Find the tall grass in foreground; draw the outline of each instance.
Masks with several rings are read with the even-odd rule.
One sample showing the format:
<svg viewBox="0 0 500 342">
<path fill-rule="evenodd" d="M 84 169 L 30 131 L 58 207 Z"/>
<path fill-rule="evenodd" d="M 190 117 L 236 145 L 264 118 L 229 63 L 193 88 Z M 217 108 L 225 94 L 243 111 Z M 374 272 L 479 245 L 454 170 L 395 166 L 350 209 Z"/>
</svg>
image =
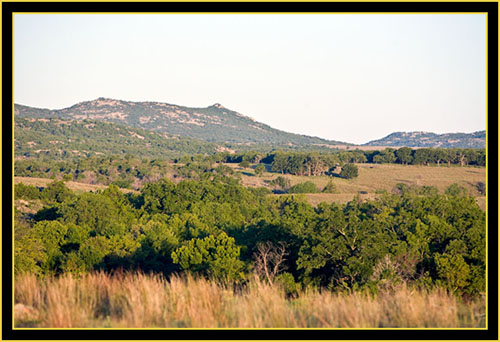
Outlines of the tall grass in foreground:
<svg viewBox="0 0 500 342">
<path fill-rule="evenodd" d="M 166 279 L 162 276 L 137 273 L 118 273 L 111 275 L 102 272 L 85 275 L 78 278 L 68 275 L 57 278 L 40 279 L 30 274 L 18 276 L 15 280 L 15 303 L 26 312 L 15 311 L 15 327 L 53 327 L 58 328 L 81 327 L 140 327 L 144 328 L 169 327 L 183 328 L 187 327 L 210 328 L 235 327 L 246 328 L 273 328 L 290 327 L 313 328 L 406 327 L 485 327 L 485 304 L 483 299 L 465 304 L 444 290 L 437 289 L 429 292 L 412 290 L 404 286 L 392 291 L 383 292 L 374 297 L 362 293 L 340 294 L 327 291 L 309 290 L 302 292 L 294 299 L 287 299 L 282 289 L 257 280 L 250 282 L 247 287 L 234 292 L 232 286 L 220 285 L 213 281 L 189 276 Z"/>
</svg>

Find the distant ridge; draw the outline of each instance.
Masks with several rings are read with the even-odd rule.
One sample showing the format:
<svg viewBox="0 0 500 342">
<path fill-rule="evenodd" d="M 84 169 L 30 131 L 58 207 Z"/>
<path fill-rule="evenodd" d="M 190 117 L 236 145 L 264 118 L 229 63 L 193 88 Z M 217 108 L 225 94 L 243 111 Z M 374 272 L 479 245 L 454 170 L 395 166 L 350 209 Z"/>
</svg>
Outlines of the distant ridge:
<svg viewBox="0 0 500 342">
<path fill-rule="evenodd" d="M 438 134 L 427 132 L 396 132 L 378 140 L 373 140 L 363 145 L 368 146 L 415 147 L 450 148 L 486 148 L 486 132 L 485 130 L 472 133 L 454 133 Z"/>
<path fill-rule="evenodd" d="M 333 146 L 341 144 L 346 145 L 350 144 L 309 136 L 290 133 L 276 129 L 237 112 L 226 108 L 218 103 L 205 108 L 194 108 L 158 102 L 135 102 L 111 99 L 102 97 L 95 100 L 82 102 L 67 108 L 56 110 L 44 109 L 15 104 L 15 116 L 25 118 L 49 118 L 85 120 L 96 120 L 124 125 L 163 133 L 200 139 L 211 142 L 253 145 L 251 144 L 260 144 L 298 146 L 321 145 Z"/>
</svg>

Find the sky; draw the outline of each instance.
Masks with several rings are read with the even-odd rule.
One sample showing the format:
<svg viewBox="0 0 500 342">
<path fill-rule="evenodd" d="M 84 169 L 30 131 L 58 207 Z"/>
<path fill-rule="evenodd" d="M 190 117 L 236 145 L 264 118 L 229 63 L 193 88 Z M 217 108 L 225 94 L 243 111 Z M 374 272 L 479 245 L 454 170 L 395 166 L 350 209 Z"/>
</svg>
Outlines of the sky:
<svg viewBox="0 0 500 342">
<path fill-rule="evenodd" d="M 361 144 L 400 131 L 425 131 L 437 133 L 462 132 L 468 133 L 486 129 L 486 14 L 327 14 L 312 14 L 14 14 L 14 98 L 16 103 L 42 108 L 61 109 L 83 101 L 104 97 L 132 101 L 156 101 L 192 107 L 205 107 L 217 103 L 281 130 L 352 143 Z"/>
</svg>

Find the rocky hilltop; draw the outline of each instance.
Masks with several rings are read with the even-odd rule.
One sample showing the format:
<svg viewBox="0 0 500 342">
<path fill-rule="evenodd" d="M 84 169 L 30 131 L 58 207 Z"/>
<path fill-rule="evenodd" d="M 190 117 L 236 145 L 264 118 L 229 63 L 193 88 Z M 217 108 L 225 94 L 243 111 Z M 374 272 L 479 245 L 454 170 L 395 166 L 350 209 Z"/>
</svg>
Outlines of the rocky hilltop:
<svg viewBox="0 0 500 342">
<path fill-rule="evenodd" d="M 258 122 L 251 118 L 229 109 L 218 103 L 204 108 L 194 108 L 158 102 L 135 102 L 118 100 L 106 98 L 99 98 L 95 100 L 82 102 L 70 107 L 58 110 L 43 109 L 30 107 L 18 104 L 15 105 L 15 116 L 26 118 L 52 118 L 80 120 L 96 120 L 108 122 L 175 135 L 190 137 L 212 142 L 222 142 L 244 144 L 266 144 L 295 146 L 314 145 L 335 145 L 344 143 L 309 136 L 290 133 L 275 129 L 265 124 Z"/>
<path fill-rule="evenodd" d="M 395 132 L 381 139 L 368 142 L 364 145 L 370 146 L 417 147 L 450 148 L 485 148 L 486 144 L 486 131 L 480 131 L 472 133 L 454 133 L 438 134 L 427 132 Z"/>
</svg>

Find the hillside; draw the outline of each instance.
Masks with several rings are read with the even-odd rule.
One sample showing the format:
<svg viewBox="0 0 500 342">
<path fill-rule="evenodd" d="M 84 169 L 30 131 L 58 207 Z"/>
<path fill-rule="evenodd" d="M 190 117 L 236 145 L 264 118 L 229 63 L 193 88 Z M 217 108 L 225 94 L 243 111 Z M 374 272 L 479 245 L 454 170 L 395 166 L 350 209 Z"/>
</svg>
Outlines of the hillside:
<svg viewBox="0 0 500 342">
<path fill-rule="evenodd" d="M 296 146 L 346 144 L 340 142 L 286 132 L 278 130 L 217 104 L 204 108 L 193 108 L 157 102 L 134 102 L 102 98 L 91 101 L 82 102 L 67 108 L 58 110 L 42 109 L 15 104 L 15 116 L 19 118 L 45 118 L 74 119 L 81 120 L 86 119 L 103 121 L 170 134 L 195 138 L 211 142 L 222 142 L 242 144 L 266 144 Z"/>
<path fill-rule="evenodd" d="M 378 140 L 373 140 L 363 145 L 369 146 L 416 147 L 450 148 L 485 148 L 486 144 L 486 131 L 479 131 L 470 134 L 464 133 L 454 133 L 438 134 L 427 132 L 396 132 Z"/>
<path fill-rule="evenodd" d="M 29 156 L 33 157 L 47 155 L 54 157 L 88 156 L 102 154 L 106 155 L 115 154 L 132 154 L 138 157 L 161 158 L 177 157 L 185 154 L 212 153 L 225 150 L 225 147 L 212 143 L 186 137 L 171 136 L 164 133 L 153 132 L 137 128 L 128 127 L 121 125 L 92 120 L 66 120 L 54 118 L 50 119 L 30 119 L 16 118 L 14 132 L 15 156 Z"/>
</svg>

